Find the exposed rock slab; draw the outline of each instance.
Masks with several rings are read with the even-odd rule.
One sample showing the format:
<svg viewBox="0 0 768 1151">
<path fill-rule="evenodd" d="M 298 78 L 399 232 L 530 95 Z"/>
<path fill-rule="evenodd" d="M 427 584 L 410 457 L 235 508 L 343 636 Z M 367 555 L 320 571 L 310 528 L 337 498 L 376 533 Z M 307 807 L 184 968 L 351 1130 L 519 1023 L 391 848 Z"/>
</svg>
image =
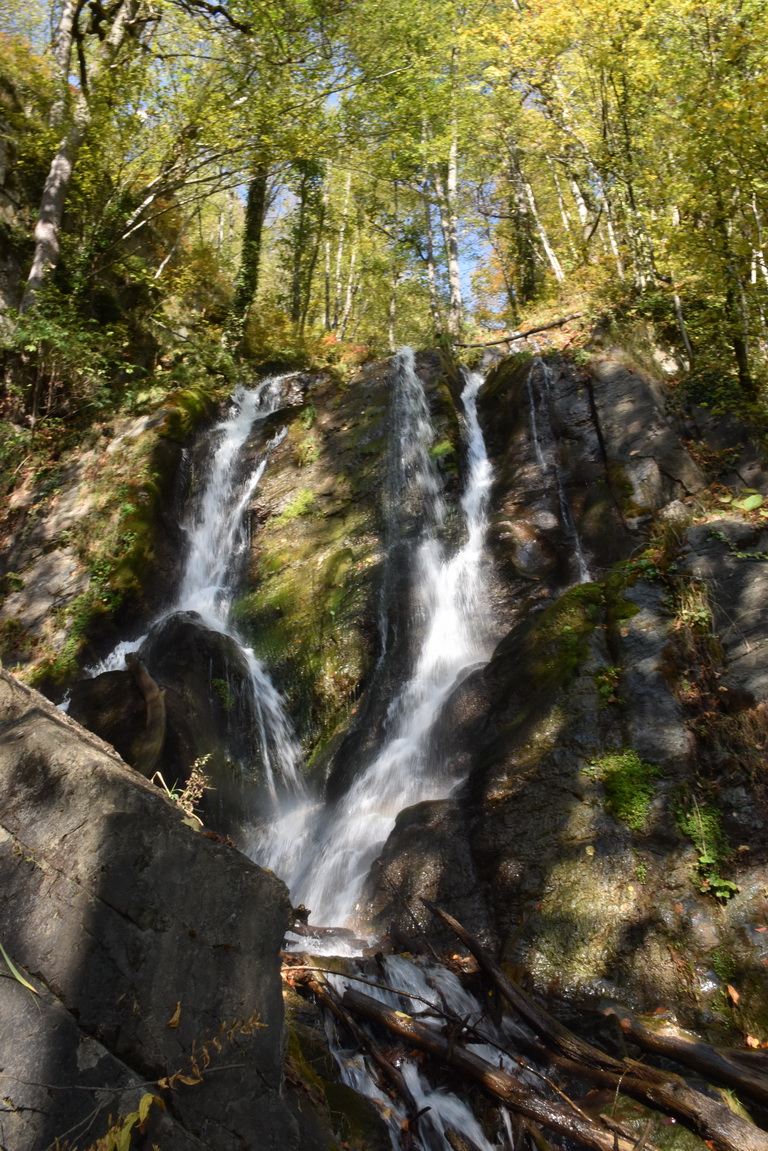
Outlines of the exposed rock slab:
<svg viewBox="0 0 768 1151">
<path fill-rule="evenodd" d="M 2 1142 L 9 1148 L 40 1151 L 79 1122 L 84 1146 L 104 1130 L 107 1112 L 124 1115 L 136 1102 L 136 1085 L 191 1068 L 191 1054 L 218 1033 L 223 1045 L 203 1081 L 172 1092 L 173 1123 L 154 1135 L 163 1151 L 204 1146 L 220 1151 L 295 1147 L 297 1130 L 281 1098 L 282 1018 L 278 954 L 289 911 L 284 885 L 227 846 L 196 833 L 181 822 L 180 811 L 92 735 L 4 672 L 0 681 L 0 939 L 14 962 L 47 988 L 40 1013 L 20 984 L 2 979 L 3 1093 L 11 1110 L 2 1115 Z M 96 1086 L 114 1087 L 89 1124 Z M 233 1028 L 231 1041 L 220 1031 Z"/>
</svg>

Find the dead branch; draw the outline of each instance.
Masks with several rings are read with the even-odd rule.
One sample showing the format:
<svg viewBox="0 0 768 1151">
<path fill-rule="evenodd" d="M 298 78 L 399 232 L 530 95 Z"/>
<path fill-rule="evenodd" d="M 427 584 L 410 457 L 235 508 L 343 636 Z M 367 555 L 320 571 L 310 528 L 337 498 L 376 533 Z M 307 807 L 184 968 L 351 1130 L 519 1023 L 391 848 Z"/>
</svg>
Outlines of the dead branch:
<svg viewBox="0 0 768 1151">
<path fill-rule="evenodd" d="M 614 1151 L 614 1135 L 596 1123 L 571 1110 L 536 1095 L 506 1071 L 495 1066 L 402 1011 L 391 1008 L 357 991 L 347 990 L 341 1003 L 351 1012 L 364 1017 L 402 1037 L 454 1069 L 524 1116 L 595 1151 Z M 618 1151 L 632 1151 L 633 1144 L 622 1138 L 618 1141 Z"/>
<path fill-rule="evenodd" d="M 592 1080 L 621 1091 L 686 1123 L 716 1151 L 768 1151 L 768 1134 L 737 1115 L 727 1107 L 691 1088 L 680 1078 L 628 1059 L 617 1060 L 581 1039 L 540 1007 L 517 985 L 513 982 L 484 950 L 478 941 L 449 914 L 424 899 L 425 904 L 449 927 L 472 953 L 498 990 L 545 1042 L 559 1054 L 561 1067 L 570 1062 L 574 1074 L 588 1074 Z"/>
<path fill-rule="evenodd" d="M 469 349 L 489 347 L 524 339 L 531 335 L 565 325 L 569 321 L 583 316 L 584 312 L 576 312 L 549 323 L 513 333 L 502 339 L 481 343 L 457 343 L 455 347 Z"/>
<path fill-rule="evenodd" d="M 745 1068 L 736 1058 L 744 1053 L 714 1047 L 667 1021 L 643 1020 L 624 1007 L 612 1005 L 603 1012 L 615 1016 L 622 1030 L 641 1047 L 699 1071 L 709 1079 L 721 1082 L 749 1095 L 754 1099 L 768 1105 L 768 1077 L 759 1067 L 752 1070 Z"/>
<path fill-rule="evenodd" d="M 312 993 L 334 1016 L 353 1037 L 362 1050 L 366 1051 L 377 1067 L 384 1080 L 388 1081 L 403 1103 L 411 1123 L 414 1124 L 421 1112 L 399 1069 L 377 1049 L 347 1010 L 345 1010 L 338 997 L 328 984 L 321 980 L 316 973 L 309 972 L 303 977 L 302 981 Z"/>
</svg>

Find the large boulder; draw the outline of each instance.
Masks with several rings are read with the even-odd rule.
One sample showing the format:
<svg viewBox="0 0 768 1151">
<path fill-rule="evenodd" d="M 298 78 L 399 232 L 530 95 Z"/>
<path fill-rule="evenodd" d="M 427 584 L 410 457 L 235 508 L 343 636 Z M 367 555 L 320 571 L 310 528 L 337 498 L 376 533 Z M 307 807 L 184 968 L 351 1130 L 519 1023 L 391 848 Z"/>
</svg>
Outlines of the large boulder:
<svg viewBox="0 0 768 1151">
<path fill-rule="evenodd" d="M 180 810 L 107 747 L 36 693 L 4 673 L 0 677 L 0 941 L 14 968 L 38 989 L 37 997 L 14 978 L 0 978 L 0 1058 L 5 1105 L 0 1121 L 0 1144 L 16 1151 L 43 1151 L 57 1139 L 71 1147 L 87 1147 L 108 1128 L 108 1117 L 126 1116 L 147 1091 L 163 1098 L 169 1110 L 151 1105 L 146 1139 L 168 1151 L 209 1148 L 219 1151 L 296 1147 L 296 1126 L 282 1098 L 282 1004 L 278 956 L 290 909 L 284 884 L 220 841 L 187 827 Z M 167 1091 L 157 1083 L 179 1072 L 186 1078 Z"/>
</svg>

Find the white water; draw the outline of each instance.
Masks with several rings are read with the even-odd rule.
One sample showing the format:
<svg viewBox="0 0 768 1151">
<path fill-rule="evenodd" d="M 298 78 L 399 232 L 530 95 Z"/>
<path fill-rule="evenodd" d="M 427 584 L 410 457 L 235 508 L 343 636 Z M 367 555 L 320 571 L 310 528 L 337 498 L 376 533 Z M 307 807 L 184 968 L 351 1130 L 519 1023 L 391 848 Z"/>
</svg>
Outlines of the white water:
<svg viewBox="0 0 768 1151">
<path fill-rule="evenodd" d="M 256 424 L 281 407 L 284 377 L 273 377 L 252 389 L 238 388 L 232 397 L 230 413 L 209 433 L 214 446 L 199 499 L 194 502 L 188 522 L 183 526 L 187 537 L 187 550 L 173 603 L 152 624 L 147 634 L 120 643 L 102 662 L 86 670 L 89 677 L 125 667 L 125 655 L 138 650 L 153 630 L 176 612 L 196 611 L 207 628 L 232 638 L 241 649 L 249 671 L 253 704 L 267 788 L 275 801 L 282 781 L 293 794 L 304 792 L 298 770 L 300 752 L 287 721 L 280 696 L 261 663 L 239 635 L 229 620 L 237 562 L 248 543 L 246 510 L 268 463 L 269 452 L 285 436 L 285 428 L 273 438 L 244 475 L 242 467 L 242 451 L 253 433 Z"/>
<path fill-rule="evenodd" d="M 545 478 L 550 474 L 554 477 L 561 517 L 564 529 L 571 542 L 578 570 L 579 583 L 591 582 L 591 576 L 571 507 L 563 483 L 561 471 L 557 460 L 555 438 L 548 415 L 547 402 L 551 397 L 552 370 L 544 360 L 537 356 L 533 360 L 527 383 L 530 419 L 536 460 Z M 544 402 L 540 406 L 542 418 L 538 419 L 536 398 L 533 387 L 534 373 L 540 378 Z"/>
<path fill-rule="evenodd" d="M 406 348 L 399 353 L 394 372 L 394 411 L 403 415 L 392 430 L 400 449 L 394 464 L 398 474 L 392 487 L 397 498 L 417 513 L 420 526 L 409 549 L 418 597 L 416 616 L 421 622 L 422 639 L 410 675 L 388 710 L 386 741 L 330 814 L 314 804 L 294 802 L 251 849 L 253 856 L 286 879 L 293 897 L 311 909 L 313 922 L 338 926 L 352 921 L 367 873 L 394 826 L 399 811 L 417 802 L 445 797 L 459 780 L 447 777 L 443 765 L 435 761 L 431 739 L 438 716 L 454 687 L 468 670 L 489 657 L 482 559 L 491 471 L 476 413 L 476 396 L 482 380 L 477 374 L 467 374 L 463 397 L 469 470 L 462 505 L 467 541 L 451 556 L 440 538 L 446 512 L 439 473 L 427 450 L 435 438 L 422 385 L 414 370 L 413 352 Z M 403 548 L 397 552 L 397 562 L 403 562 Z"/>
<path fill-rule="evenodd" d="M 466 1048 L 533 1088 L 541 1086 L 535 1072 L 522 1067 L 500 1048 L 513 1046 L 516 1032 L 514 1022 L 505 1019 L 501 1032 L 489 1021 L 483 1006 L 463 988 L 458 978 L 449 970 L 423 961 L 415 962 L 399 956 L 382 957 L 382 975 L 378 978 L 331 975 L 327 979 L 340 997 L 348 989 L 360 991 L 392 1008 L 425 1019 L 440 1029 L 443 1011 L 477 1029 L 473 1042 L 466 1043 Z M 416 1133 L 419 1146 L 431 1151 L 442 1151 L 451 1146 L 446 1136 L 449 1131 L 460 1135 L 479 1151 L 494 1151 L 494 1146 L 514 1147 L 514 1142 L 506 1108 L 500 1108 L 499 1143 L 491 1143 L 466 1102 L 445 1089 L 433 1087 L 424 1077 L 417 1061 L 404 1051 L 395 1056 L 396 1065 L 401 1072 L 419 1110 L 430 1108 L 419 1120 Z M 391 1132 L 393 1146 L 397 1147 L 408 1117 L 400 1100 L 394 1100 L 379 1087 L 362 1055 L 341 1048 L 333 1033 L 329 1031 L 329 1042 L 347 1083 L 372 1100 L 379 1108 Z"/>
</svg>

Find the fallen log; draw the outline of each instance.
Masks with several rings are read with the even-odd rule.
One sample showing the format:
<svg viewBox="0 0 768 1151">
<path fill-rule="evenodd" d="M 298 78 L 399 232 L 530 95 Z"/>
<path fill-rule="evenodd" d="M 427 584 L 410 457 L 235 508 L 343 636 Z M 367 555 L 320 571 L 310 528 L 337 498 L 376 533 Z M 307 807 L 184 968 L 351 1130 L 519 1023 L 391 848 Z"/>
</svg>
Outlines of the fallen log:
<svg viewBox="0 0 768 1151">
<path fill-rule="evenodd" d="M 421 901 L 452 930 L 471 953 L 502 995 L 538 1035 L 560 1054 L 587 1067 L 608 1068 L 619 1074 L 624 1074 L 627 1069 L 623 1061 L 617 1060 L 577 1036 L 541 1007 L 507 976 L 503 970 L 488 954 L 477 940 L 450 915 L 429 901 Z"/>
<path fill-rule="evenodd" d="M 309 972 L 301 980 L 318 1000 L 328 1009 L 353 1037 L 362 1050 L 366 1051 L 377 1067 L 384 1079 L 388 1081 L 401 1099 L 412 1123 L 420 1113 L 418 1106 L 399 1069 L 379 1051 L 349 1013 L 344 1008 L 334 991 L 313 973 Z"/>
<path fill-rule="evenodd" d="M 427 901 L 422 901 L 451 929 L 470 951 L 501 994 L 518 1012 L 539 1036 L 561 1057 L 560 1065 L 570 1062 L 574 1074 L 588 1075 L 592 1080 L 614 1088 L 681 1120 L 717 1151 L 768 1151 L 768 1133 L 737 1115 L 727 1107 L 690 1087 L 680 1078 L 630 1059 L 618 1060 L 578 1037 L 532 1000 L 500 967 L 485 951 L 480 943 L 450 915 Z"/>
<path fill-rule="evenodd" d="M 608 1131 L 576 1110 L 572 1110 L 536 1095 L 506 1071 L 497 1067 L 404 1012 L 394 1009 L 358 991 L 346 990 L 341 1003 L 350 1012 L 364 1017 L 402 1037 L 456 1070 L 528 1119 L 595 1151 L 633 1151 L 634 1142 Z"/>
<path fill-rule="evenodd" d="M 526 338 L 531 335 L 565 325 L 569 321 L 583 316 L 584 312 L 575 312 L 567 315 L 557 320 L 525 330 L 513 333 L 505 338 L 482 343 L 474 343 L 470 344 L 458 343 L 454 346 L 461 348 L 469 349 L 496 346 Z"/>
<path fill-rule="evenodd" d="M 668 1021 L 643 1020 L 622 1006 L 612 1004 L 603 1009 L 603 1014 L 615 1016 L 623 1032 L 645 1049 L 700 1072 L 710 1080 L 721 1082 L 764 1104 L 768 1104 L 768 1076 L 758 1068 L 753 1070 L 736 1061 L 739 1053 L 709 1045 L 696 1036 L 677 1027 Z"/>
</svg>

